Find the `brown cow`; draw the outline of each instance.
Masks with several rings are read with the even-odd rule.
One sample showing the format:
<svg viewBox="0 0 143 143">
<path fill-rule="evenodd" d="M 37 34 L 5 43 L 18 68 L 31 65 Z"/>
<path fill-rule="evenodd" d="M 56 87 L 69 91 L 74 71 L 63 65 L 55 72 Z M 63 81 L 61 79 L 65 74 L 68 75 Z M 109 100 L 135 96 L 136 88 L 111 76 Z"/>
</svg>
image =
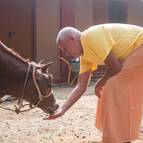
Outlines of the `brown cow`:
<svg viewBox="0 0 143 143">
<path fill-rule="evenodd" d="M 30 104 L 40 108 L 45 112 L 47 113 L 51 113 L 55 111 L 58 107 L 55 100 L 51 87 L 52 87 L 52 76 L 46 72 L 51 63 L 44 65 L 46 64 L 38 64 L 34 62 L 31 62 L 23 58 L 15 52 L 12 50 L 8 48 L 1 42 L 0 43 L 0 97 L 2 97 L 5 95 L 10 95 L 14 97 L 18 98 L 18 106 L 16 110 L 17 113 L 21 112 L 21 108 L 23 107 L 23 99 L 24 99 L 30 103 Z M 32 106 L 29 107 L 32 108 Z"/>
</svg>

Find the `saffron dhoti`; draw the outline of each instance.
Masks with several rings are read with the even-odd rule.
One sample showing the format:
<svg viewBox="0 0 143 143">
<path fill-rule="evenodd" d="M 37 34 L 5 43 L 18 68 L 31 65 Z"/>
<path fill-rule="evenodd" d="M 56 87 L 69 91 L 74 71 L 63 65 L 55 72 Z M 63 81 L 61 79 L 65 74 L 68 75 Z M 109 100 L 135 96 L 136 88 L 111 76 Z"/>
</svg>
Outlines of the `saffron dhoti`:
<svg viewBox="0 0 143 143">
<path fill-rule="evenodd" d="M 139 134 L 143 108 L 143 46 L 140 46 L 142 47 L 136 49 L 132 54 L 127 57 L 123 64 L 122 70 L 117 74 L 109 79 L 106 83 L 103 90 L 103 94 L 99 100 L 98 103 L 96 122 L 96 127 L 102 131 L 103 133 L 103 138 L 102 143 L 122 143 L 134 140 L 138 138 Z"/>
</svg>

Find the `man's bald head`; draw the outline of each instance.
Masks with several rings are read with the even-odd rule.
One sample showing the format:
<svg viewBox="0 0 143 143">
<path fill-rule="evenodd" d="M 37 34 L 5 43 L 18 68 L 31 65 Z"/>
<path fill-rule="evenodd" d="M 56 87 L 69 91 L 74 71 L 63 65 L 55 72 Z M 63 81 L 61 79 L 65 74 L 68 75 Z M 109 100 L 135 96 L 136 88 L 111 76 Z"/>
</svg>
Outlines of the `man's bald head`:
<svg viewBox="0 0 143 143">
<path fill-rule="evenodd" d="M 66 27 L 62 29 L 61 29 L 58 34 L 57 37 L 56 41 L 59 48 L 68 56 L 75 57 L 79 57 L 82 53 L 81 41 L 80 40 L 81 32 L 78 30 L 72 27 Z"/>
<path fill-rule="evenodd" d="M 71 27 L 64 27 L 64 28 L 60 30 L 57 36 L 57 37 L 56 41 L 58 45 L 60 43 L 58 42 L 63 42 L 71 38 L 75 39 L 73 38 L 79 38 L 79 37 L 81 33 L 80 31 L 75 28 Z"/>
</svg>

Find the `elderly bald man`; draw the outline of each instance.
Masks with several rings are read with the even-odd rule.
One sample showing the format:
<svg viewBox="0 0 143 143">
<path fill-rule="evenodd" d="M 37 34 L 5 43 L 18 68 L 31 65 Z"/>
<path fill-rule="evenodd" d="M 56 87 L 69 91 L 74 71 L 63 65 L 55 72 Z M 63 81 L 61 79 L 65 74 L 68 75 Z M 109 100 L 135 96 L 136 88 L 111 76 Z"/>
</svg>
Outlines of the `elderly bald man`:
<svg viewBox="0 0 143 143">
<path fill-rule="evenodd" d="M 57 37 L 57 44 L 60 49 L 67 55 L 71 57 L 76 58 L 80 57 L 80 69 L 78 83 L 70 94 L 67 100 L 54 114 L 49 116 L 48 119 L 54 119 L 63 115 L 83 94 L 86 91 L 92 71 L 96 70 L 98 65 L 106 65 L 106 71 L 104 75 L 96 84 L 95 89 L 95 93 L 98 98 L 98 104 L 96 118 L 96 127 L 102 131 L 103 133 L 102 143 L 129 143 L 134 140 L 138 138 L 139 134 L 141 120 L 143 107 L 143 41 L 143 28 L 138 26 L 126 24 L 121 24 L 117 23 L 112 24 L 103 24 L 90 27 L 82 32 L 74 28 L 70 27 L 66 27 L 60 30 Z"/>
</svg>

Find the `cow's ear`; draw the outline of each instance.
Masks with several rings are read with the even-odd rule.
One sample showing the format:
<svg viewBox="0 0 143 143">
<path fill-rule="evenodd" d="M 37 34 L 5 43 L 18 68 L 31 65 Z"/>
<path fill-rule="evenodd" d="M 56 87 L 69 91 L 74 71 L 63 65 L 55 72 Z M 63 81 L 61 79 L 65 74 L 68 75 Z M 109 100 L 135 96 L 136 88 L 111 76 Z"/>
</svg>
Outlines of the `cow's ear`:
<svg viewBox="0 0 143 143">
<path fill-rule="evenodd" d="M 50 62 L 46 64 L 41 67 L 42 72 L 45 73 L 46 73 L 48 69 L 53 63 L 54 62 Z"/>
</svg>

